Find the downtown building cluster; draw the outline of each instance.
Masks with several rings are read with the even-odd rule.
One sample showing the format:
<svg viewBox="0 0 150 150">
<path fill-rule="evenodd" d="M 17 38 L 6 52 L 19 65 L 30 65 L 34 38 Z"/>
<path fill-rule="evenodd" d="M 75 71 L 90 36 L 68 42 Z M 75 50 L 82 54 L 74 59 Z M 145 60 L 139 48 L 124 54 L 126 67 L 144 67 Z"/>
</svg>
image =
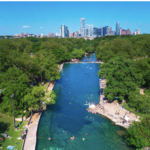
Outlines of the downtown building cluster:
<svg viewBox="0 0 150 150">
<path fill-rule="evenodd" d="M 37 35 L 25 33 L 15 34 L 15 38 L 22 37 L 42 37 L 63 37 L 61 38 L 70 37 L 79 38 L 81 37 L 86 39 L 87 38 L 92 39 L 96 37 L 110 36 L 113 35 L 131 35 L 131 33 L 130 29 L 124 30 L 126 29 L 120 28 L 120 24 L 118 21 L 116 24 L 116 30 L 114 31 L 113 32 L 112 27 L 107 26 L 103 27 L 93 27 L 93 25 L 86 25 L 85 22 L 85 18 L 81 18 L 80 21 L 80 30 L 79 30 L 75 32 L 70 33 L 70 31 L 66 25 L 61 25 L 60 32 L 55 34 L 52 32 L 48 33 L 48 35 L 42 34 L 44 33 L 38 34 Z M 135 35 L 140 34 L 140 30 L 138 29 L 132 34 Z"/>
<path fill-rule="evenodd" d="M 73 37 L 77 38 L 79 37 L 88 38 L 92 38 L 105 36 L 116 35 L 131 35 L 131 33 L 130 29 L 124 30 L 126 29 L 120 28 L 120 24 L 118 21 L 116 24 L 116 31 L 114 31 L 113 32 L 112 27 L 107 26 L 103 27 L 94 27 L 93 29 L 93 25 L 86 25 L 88 26 L 86 29 L 85 18 L 81 18 L 80 20 L 81 26 L 80 25 L 80 30 L 72 33 L 71 34 L 67 34 L 65 33 L 70 33 L 70 29 L 69 31 L 68 26 L 62 25 L 60 31 L 61 31 L 60 33 L 56 33 L 56 36 L 63 37 Z M 140 32 L 138 28 L 133 34 L 134 35 L 140 34 Z M 66 29 L 64 28 L 67 27 Z M 66 35 L 68 36 L 65 36 Z"/>
</svg>

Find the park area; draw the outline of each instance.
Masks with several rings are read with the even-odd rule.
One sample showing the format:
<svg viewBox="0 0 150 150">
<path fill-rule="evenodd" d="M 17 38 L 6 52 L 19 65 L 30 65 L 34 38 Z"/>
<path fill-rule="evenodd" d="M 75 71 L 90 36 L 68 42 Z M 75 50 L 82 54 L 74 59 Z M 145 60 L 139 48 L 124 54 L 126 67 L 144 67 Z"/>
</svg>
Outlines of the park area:
<svg viewBox="0 0 150 150">
<path fill-rule="evenodd" d="M 28 122 L 26 121 L 21 122 L 16 122 L 17 128 L 17 130 L 15 130 L 14 125 L 14 121 L 13 117 L 7 116 L 9 115 L 1 114 L 0 112 L 0 149 L 4 150 L 8 149 L 12 149 L 12 148 L 16 150 L 17 148 L 17 150 L 21 150 L 23 143 L 23 139 L 21 139 L 21 135 L 25 128 L 23 126 L 27 125 Z M 9 135 L 6 137 L 4 137 L 4 134 Z M 19 123 L 21 124 L 20 126 Z M 8 147 L 9 146 L 11 147 Z"/>
</svg>

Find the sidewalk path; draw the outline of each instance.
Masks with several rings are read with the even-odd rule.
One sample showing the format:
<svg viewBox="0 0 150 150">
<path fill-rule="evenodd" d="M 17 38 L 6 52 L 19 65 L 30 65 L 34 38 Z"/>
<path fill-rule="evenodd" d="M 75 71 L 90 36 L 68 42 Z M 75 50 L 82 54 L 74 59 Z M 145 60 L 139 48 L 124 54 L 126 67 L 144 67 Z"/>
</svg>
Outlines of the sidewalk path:
<svg viewBox="0 0 150 150">
<path fill-rule="evenodd" d="M 28 130 L 25 142 L 24 149 L 25 150 L 35 150 L 36 146 L 36 138 L 37 138 L 36 134 L 38 126 L 39 121 L 41 114 L 42 113 L 38 114 L 40 113 L 36 113 L 32 116 L 31 121 L 33 123 L 29 124 L 29 126 L 27 128 Z"/>
<path fill-rule="evenodd" d="M 35 150 L 36 146 L 37 134 L 38 124 L 41 116 L 41 112 L 40 114 L 38 113 L 36 113 L 32 116 L 31 121 L 32 122 L 27 128 L 28 130 L 25 142 L 24 149 L 22 150 Z M 55 84 L 55 80 L 54 82 L 51 82 L 48 87 L 48 91 L 51 91 L 53 88 Z M 61 72 L 63 68 L 63 64 L 59 65 L 60 72 Z"/>
</svg>

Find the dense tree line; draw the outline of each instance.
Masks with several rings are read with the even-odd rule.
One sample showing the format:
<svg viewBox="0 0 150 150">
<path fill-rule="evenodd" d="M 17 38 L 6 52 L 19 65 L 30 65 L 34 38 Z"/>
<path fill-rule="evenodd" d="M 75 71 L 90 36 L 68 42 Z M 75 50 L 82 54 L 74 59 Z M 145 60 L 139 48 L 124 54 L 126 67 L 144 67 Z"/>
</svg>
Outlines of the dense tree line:
<svg viewBox="0 0 150 150">
<path fill-rule="evenodd" d="M 7 113 L 12 116 L 12 109 L 11 96 L 14 92 L 14 98 L 15 114 L 22 114 L 26 111 L 33 110 L 38 110 L 40 105 L 44 102 L 48 104 L 54 104 L 56 96 L 54 92 L 46 92 L 46 87 L 42 86 L 44 81 L 53 81 L 61 78 L 60 77 L 59 65 L 63 62 L 69 61 L 73 58 L 82 58 L 86 52 L 93 52 L 94 50 L 89 40 L 85 40 L 82 38 L 78 39 L 72 38 L 41 38 L 27 37 L 29 38 L 7 39 L 0 39 L 0 112 Z"/>
<path fill-rule="evenodd" d="M 107 87 L 103 90 L 108 99 L 112 101 L 117 99 L 120 103 L 124 99 L 129 107 L 134 109 L 143 114 L 150 114 L 150 96 L 146 94 L 142 95 L 139 92 L 139 88 L 142 86 L 147 87 L 148 90 L 150 86 L 150 35 L 146 35 L 128 36 L 113 36 L 101 38 L 96 38 L 91 42 L 93 46 L 96 50 L 96 55 L 97 59 L 99 59 L 105 63 L 100 65 L 99 77 L 106 78 L 106 83 Z M 150 128 L 149 124 L 150 120 L 150 117 L 142 118 L 142 122 L 134 122 L 127 130 L 125 137 L 128 144 L 136 146 L 138 148 L 150 146 Z"/>
</svg>

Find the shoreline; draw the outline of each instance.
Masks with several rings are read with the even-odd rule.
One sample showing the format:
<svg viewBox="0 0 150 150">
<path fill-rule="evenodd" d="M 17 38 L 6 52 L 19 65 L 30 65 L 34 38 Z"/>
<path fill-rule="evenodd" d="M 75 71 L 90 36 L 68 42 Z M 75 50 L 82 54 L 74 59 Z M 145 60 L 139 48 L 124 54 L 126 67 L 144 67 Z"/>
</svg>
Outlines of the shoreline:
<svg viewBox="0 0 150 150">
<path fill-rule="evenodd" d="M 109 119 L 117 125 L 125 128 L 129 128 L 129 127 L 132 123 L 134 121 L 141 121 L 139 120 L 140 116 L 137 116 L 133 113 L 131 113 L 125 109 L 119 104 L 115 102 L 113 102 L 109 103 L 107 99 L 104 95 L 103 91 L 106 86 L 106 80 L 104 79 L 99 79 L 100 83 L 100 100 L 98 105 L 94 106 L 87 108 L 87 111 L 95 114 L 99 114 L 103 116 L 104 116 Z M 116 114 L 116 112 L 119 112 L 119 114 Z"/>
<path fill-rule="evenodd" d="M 25 141 L 24 147 L 23 150 L 35 150 L 36 146 L 37 138 L 37 132 L 39 123 L 42 113 L 42 111 L 39 115 L 39 113 L 35 113 L 32 117 L 31 119 L 32 123 L 28 125 L 30 126 L 27 127 L 28 130 L 27 135 Z M 50 83 L 47 88 L 48 91 L 54 90 L 53 89 L 56 82 L 55 80 L 54 82 Z M 59 66 L 60 72 L 62 71 L 64 63 L 60 65 Z"/>
</svg>

